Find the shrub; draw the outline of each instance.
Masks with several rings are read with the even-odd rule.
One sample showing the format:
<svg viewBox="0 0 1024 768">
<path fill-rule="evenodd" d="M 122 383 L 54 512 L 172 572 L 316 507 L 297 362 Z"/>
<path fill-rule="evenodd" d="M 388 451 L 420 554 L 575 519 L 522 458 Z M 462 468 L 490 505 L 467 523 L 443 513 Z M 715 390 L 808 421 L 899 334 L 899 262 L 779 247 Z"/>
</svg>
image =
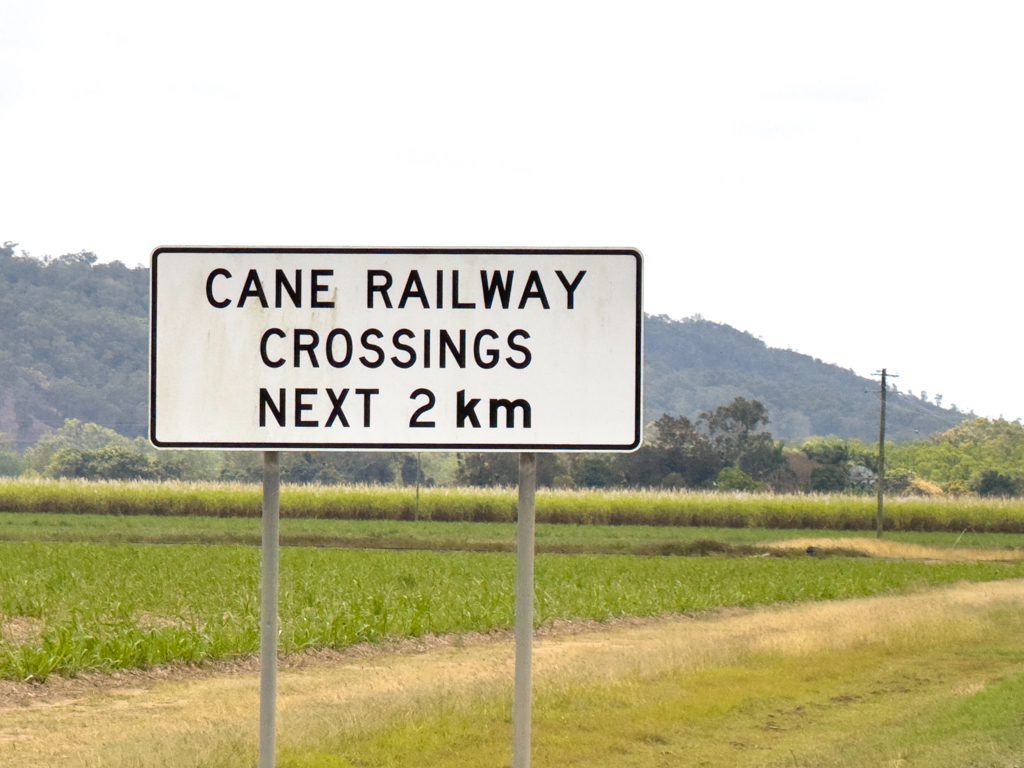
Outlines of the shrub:
<svg viewBox="0 0 1024 768">
<path fill-rule="evenodd" d="M 84 462 L 81 450 L 74 448 L 61 448 L 54 453 L 44 471 L 47 476 L 58 478 L 80 478 L 85 477 L 84 470 Z"/>
<path fill-rule="evenodd" d="M 994 469 L 986 469 L 979 473 L 972 481 L 972 488 L 981 496 L 998 496 L 1005 497 L 1016 496 L 1021 492 L 1020 483 L 1017 479 L 1001 473 Z"/>
<path fill-rule="evenodd" d="M 968 484 L 961 480 L 952 480 L 947 485 L 946 492 L 955 497 L 963 496 L 971 492 Z"/>
<path fill-rule="evenodd" d="M 26 469 L 26 465 L 24 461 L 15 450 L 13 443 L 0 431 L 0 477 L 14 477 L 19 475 Z"/>
<path fill-rule="evenodd" d="M 894 495 L 906 495 L 910 491 L 913 482 L 916 476 L 912 470 L 901 469 L 886 473 L 884 488 L 885 491 Z"/>
<path fill-rule="evenodd" d="M 519 472 L 519 453 L 473 453 L 460 455 L 456 478 L 457 482 L 464 485 L 481 487 L 494 486 L 514 486 L 518 484 Z M 564 471 L 555 455 L 548 453 L 538 453 L 536 457 L 536 482 L 538 486 L 554 486 L 556 476 L 563 475 Z"/>
<path fill-rule="evenodd" d="M 662 487 L 671 488 L 682 488 L 686 487 L 686 480 L 679 472 L 671 472 L 663 478 L 660 484 Z"/>
<path fill-rule="evenodd" d="M 118 480 L 141 479 L 145 480 L 156 479 L 158 473 L 147 457 L 129 449 L 114 445 L 109 445 L 93 450 L 82 450 L 75 448 L 61 448 L 55 452 L 45 470 L 45 474 L 52 477 Z"/>
<path fill-rule="evenodd" d="M 715 481 L 716 487 L 720 490 L 753 491 L 762 489 L 763 484 L 755 480 L 740 469 L 736 467 L 724 467 L 718 474 Z"/>
<path fill-rule="evenodd" d="M 939 496 L 943 495 L 942 488 L 937 484 L 922 478 L 914 477 L 911 482 L 906 494 L 912 495 L 925 496 Z"/>
<path fill-rule="evenodd" d="M 811 490 L 817 492 L 835 492 L 844 490 L 847 486 L 848 473 L 846 467 L 837 463 L 814 467 L 810 472 L 810 482 Z"/>
<path fill-rule="evenodd" d="M 0 450 L 0 476 L 9 477 L 15 477 L 21 474 L 25 468 L 25 463 L 21 457 L 14 451 L 4 451 Z"/>
</svg>

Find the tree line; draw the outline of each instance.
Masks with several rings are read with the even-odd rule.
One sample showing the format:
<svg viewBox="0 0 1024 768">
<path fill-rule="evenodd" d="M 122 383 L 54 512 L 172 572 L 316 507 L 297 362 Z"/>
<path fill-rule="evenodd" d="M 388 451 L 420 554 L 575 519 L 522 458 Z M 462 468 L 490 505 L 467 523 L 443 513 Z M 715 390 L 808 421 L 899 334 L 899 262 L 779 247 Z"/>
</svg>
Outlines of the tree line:
<svg viewBox="0 0 1024 768">
<path fill-rule="evenodd" d="M 764 427 L 769 421 L 767 409 L 759 402 L 737 397 L 732 403 L 701 414 L 696 422 L 666 414 L 648 427 L 646 441 L 637 452 L 625 454 L 540 454 L 538 458 L 538 483 L 543 486 L 580 487 L 652 487 L 691 488 L 723 486 L 735 489 L 776 488 L 794 485 L 782 447 Z M 36 474 L 41 476 L 95 479 L 210 480 L 254 482 L 260 479 L 261 465 L 259 451 L 156 451 L 143 437 L 129 438 L 98 424 L 68 419 L 61 428 L 44 435 L 20 457 L 9 441 L 0 448 L 0 474 Z M 483 486 L 514 485 L 518 480 L 518 453 L 415 454 L 403 452 L 347 452 L 285 451 L 281 459 L 282 481 L 298 483 L 435 483 Z"/>
<path fill-rule="evenodd" d="M 831 436 L 810 438 L 797 447 L 788 447 L 764 429 L 770 420 L 764 404 L 738 397 L 729 404 L 701 414 L 697 421 L 666 415 L 646 427 L 644 444 L 635 452 L 619 454 L 584 453 L 538 454 L 537 477 L 540 486 L 578 488 L 667 488 L 875 493 L 877 478 L 877 445 Z M 21 454 L 0 433 L 0 476 L 33 476 L 70 478 L 258 482 L 262 475 L 261 453 L 256 451 L 156 451 L 144 437 L 128 438 L 98 424 L 68 419 L 60 429 L 47 433 Z M 1024 495 L 1024 428 L 1019 421 L 977 418 L 923 440 L 887 444 L 886 489 L 890 494 L 1010 496 Z M 512 486 L 518 482 L 518 453 L 451 453 L 282 451 L 281 471 L 284 482 L 332 485 L 341 483 Z"/>
<path fill-rule="evenodd" d="M 721 488 L 749 490 L 767 487 L 780 489 L 794 485 L 795 478 L 789 470 L 782 443 L 775 441 L 770 432 L 760 429 L 769 422 L 767 409 L 758 401 L 737 397 L 729 404 L 701 414 L 695 423 L 683 416 L 675 417 L 665 414 L 648 427 L 643 445 L 636 452 L 617 454 L 541 454 L 538 458 L 537 471 L 539 485 L 600 488 L 614 487 Z M 518 464 L 516 455 L 488 454 L 468 454 L 460 462 L 459 481 L 467 485 L 510 485 L 516 483 Z"/>
</svg>

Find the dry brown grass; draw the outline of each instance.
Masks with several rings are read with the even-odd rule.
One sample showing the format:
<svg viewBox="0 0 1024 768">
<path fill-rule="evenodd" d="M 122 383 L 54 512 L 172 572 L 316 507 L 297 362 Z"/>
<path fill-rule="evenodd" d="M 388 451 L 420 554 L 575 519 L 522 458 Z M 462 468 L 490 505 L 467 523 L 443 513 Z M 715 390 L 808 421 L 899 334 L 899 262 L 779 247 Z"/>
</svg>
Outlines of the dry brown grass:
<svg viewBox="0 0 1024 768">
<path fill-rule="evenodd" d="M 971 639 L 987 631 L 988 613 L 999 608 L 1024 609 L 1024 581 L 961 584 L 907 595 L 715 612 L 697 617 L 672 616 L 657 620 L 623 622 L 610 628 L 600 625 L 593 631 L 554 631 L 538 638 L 533 656 L 537 691 L 556 691 L 580 684 L 611 682 L 627 677 L 734 664 L 753 653 L 797 655 L 879 642 L 890 648 L 927 646 L 930 637 Z M 0 764 L 5 766 L 146 765 L 204 766 L 230 750 L 250 750 L 237 764 L 249 759 L 255 740 L 258 705 L 258 678 L 252 664 L 161 681 L 162 672 L 106 678 L 106 684 L 62 683 L 57 696 L 8 696 L 0 701 Z M 470 706 L 482 697 L 508 696 L 513 672 L 513 650 L 508 634 L 399 645 L 391 650 L 371 646 L 342 654 L 298 657 L 283 665 L 279 677 L 278 720 L 282 743 L 301 744 L 382 727 L 393 720 L 420 716 L 438 705 Z M 22 687 L 22 691 L 39 690 L 48 686 Z"/>
<path fill-rule="evenodd" d="M 883 539 L 854 537 L 848 538 L 810 537 L 767 542 L 758 546 L 778 550 L 794 549 L 805 550 L 811 546 L 821 549 L 839 548 L 860 551 L 869 556 L 898 559 L 913 559 L 943 561 L 1015 561 L 1024 560 L 1024 549 L 981 549 L 957 547 L 938 547 Z"/>
</svg>

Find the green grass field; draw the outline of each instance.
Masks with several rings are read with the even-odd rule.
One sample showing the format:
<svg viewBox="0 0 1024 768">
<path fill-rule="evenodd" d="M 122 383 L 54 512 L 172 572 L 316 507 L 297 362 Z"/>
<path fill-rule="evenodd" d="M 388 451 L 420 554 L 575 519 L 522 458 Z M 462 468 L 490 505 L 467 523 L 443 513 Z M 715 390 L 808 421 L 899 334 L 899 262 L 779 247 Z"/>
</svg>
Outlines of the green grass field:
<svg viewBox="0 0 1024 768">
<path fill-rule="evenodd" d="M 537 764 L 654 765 L 684 754 L 688 764 L 855 765 L 870 764 L 959 765 L 989 752 L 1000 766 L 1019 748 L 1017 720 L 999 714 L 1020 701 L 1017 613 L 998 620 L 968 611 L 937 635 L 899 630 L 906 615 L 899 611 L 893 635 L 868 640 L 868 615 L 857 621 L 849 648 L 800 656 L 744 657 L 743 664 L 639 677 L 623 669 L 612 679 L 538 689 L 535 707 Z M 0 532 L 0 679 L 45 681 L 49 676 L 229 659 L 258 651 L 260 531 L 258 486 L 0 481 Z M 744 494 L 545 492 L 538 495 L 536 621 L 647 616 L 786 602 L 821 607 L 830 633 L 844 606 L 815 601 L 901 593 L 900 602 L 934 594 L 919 589 L 931 585 L 1021 578 L 1024 562 L 945 562 L 857 557 L 765 557 L 761 542 L 814 538 L 835 539 L 870 536 L 875 500 L 848 496 L 773 496 Z M 513 619 L 514 493 L 435 488 L 424 492 L 416 522 L 411 489 L 286 487 L 282 494 L 280 616 L 280 651 L 347 647 L 367 640 L 510 629 Z M 362 764 L 464 764 L 507 760 L 507 697 L 473 696 L 447 709 L 406 704 L 407 715 L 366 730 L 328 728 L 282 744 L 281 765 L 320 767 Z M 889 503 L 887 540 L 943 548 L 1017 550 L 1024 542 L 1024 507 L 1020 502 L 900 499 Z M 234 728 L 208 742 L 210 764 L 251 764 L 252 743 L 243 739 L 235 752 Z M 700 554 L 707 539 L 732 547 L 731 557 L 651 557 L 642 554 Z M 947 728 L 968 729 L 987 744 L 942 741 Z M 849 725 L 855 711 L 857 724 L 876 725 L 880 734 L 866 740 Z M 962 674 L 978 677 L 959 694 Z M 135 755 L 130 739 L 116 748 Z M 917 611 L 926 625 L 935 612 Z"/>
<path fill-rule="evenodd" d="M 108 670 L 174 661 L 196 662 L 255 652 L 258 648 L 259 548 L 234 545 L 149 545 L 47 542 L 0 542 L 0 609 L 7 639 L 0 646 L 0 678 L 43 679 L 51 673 L 71 674 L 84 669 Z M 688 558 L 582 555 L 539 555 L 536 564 L 537 621 L 580 616 L 599 620 L 615 616 L 697 611 L 709 608 L 870 595 L 926 584 L 1003 579 L 1024 575 L 1024 563 L 929 563 L 845 558 Z M 355 550 L 339 548 L 294 547 L 282 550 L 280 599 L 281 649 L 286 652 L 319 647 L 341 647 L 385 637 L 487 630 L 512 626 L 513 556 L 497 553 Z M 21 636 L 11 640 L 13 626 Z"/>
</svg>

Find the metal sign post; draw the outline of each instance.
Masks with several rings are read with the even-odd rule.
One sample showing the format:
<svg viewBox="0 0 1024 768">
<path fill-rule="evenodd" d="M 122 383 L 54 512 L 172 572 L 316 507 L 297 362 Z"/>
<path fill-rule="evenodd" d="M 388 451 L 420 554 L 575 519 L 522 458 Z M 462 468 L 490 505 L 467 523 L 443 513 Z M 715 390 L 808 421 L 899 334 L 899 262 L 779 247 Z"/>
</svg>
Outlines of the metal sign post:
<svg viewBox="0 0 1024 768">
<path fill-rule="evenodd" d="M 277 653 L 278 586 L 279 556 L 279 454 L 275 451 L 265 451 L 263 456 L 262 549 L 260 637 L 260 703 L 259 726 L 259 768 L 274 768 L 275 764 L 276 675 Z"/>
<path fill-rule="evenodd" d="M 514 620 L 515 656 L 513 707 L 513 768 L 529 768 L 530 764 L 532 686 L 531 687 L 533 622 L 534 618 L 534 560 L 535 514 L 536 458 L 534 453 L 521 453 L 519 461 L 519 478 L 517 524 L 517 547 Z"/>
</svg>

